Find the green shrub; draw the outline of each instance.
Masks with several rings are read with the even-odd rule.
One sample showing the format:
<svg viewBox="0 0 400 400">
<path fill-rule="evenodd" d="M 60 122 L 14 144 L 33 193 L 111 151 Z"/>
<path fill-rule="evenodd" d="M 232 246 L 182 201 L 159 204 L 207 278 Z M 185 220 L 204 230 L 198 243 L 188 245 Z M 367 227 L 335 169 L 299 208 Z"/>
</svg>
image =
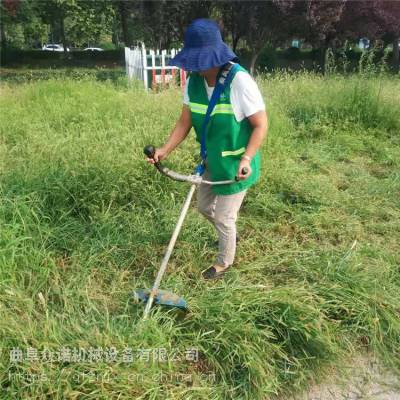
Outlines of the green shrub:
<svg viewBox="0 0 400 400">
<path fill-rule="evenodd" d="M 124 65 L 124 49 L 110 49 L 99 52 L 75 50 L 67 53 L 67 56 L 62 52 L 43 51 L 42 49 L 32 50 L 8 49 L 5 54 L 1 54 L 1 65 L 4 66 L 41 68 L 48 67 L 58 68 L 69 67 L 88 67 L 98 65 L 102 63 L 108 63 L 112 62 L 118 65 Z"/>
<path fill-rule="evenodd" d="M 261 52 L 257 60 L 258 68 L 261 72 L 266 70 L 270 71 L 276 68 L 277 64 L 277 55 L 276 50 L 270 47 L 265 47 Z"/>
</svg>

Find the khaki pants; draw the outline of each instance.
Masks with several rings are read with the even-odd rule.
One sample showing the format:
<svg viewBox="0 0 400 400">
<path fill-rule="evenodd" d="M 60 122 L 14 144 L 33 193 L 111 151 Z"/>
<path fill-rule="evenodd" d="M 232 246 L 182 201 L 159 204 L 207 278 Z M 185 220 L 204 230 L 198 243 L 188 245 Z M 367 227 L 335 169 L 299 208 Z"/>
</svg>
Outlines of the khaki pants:
<svg viewBox="0 0 400 400">
<path fill-rule="evenodd" d="M 197 194 L 197 203 L 199 212 L 205 216 L 215 227 L 218 233 L 219 245 L 218 254 L 216 264 L 227 267 L 233 264 L 236 250 L 236 222 L 239 210 L 246 193 L 247 189 L 241 192 L 229 195 L 217 195 L 212 192 L 211 185 L 204 184 L 200 184 Z M 209 180 L 210 178 L 208 171 L 206 170 L 203 175 L 204 179 Z"/>
</svg>

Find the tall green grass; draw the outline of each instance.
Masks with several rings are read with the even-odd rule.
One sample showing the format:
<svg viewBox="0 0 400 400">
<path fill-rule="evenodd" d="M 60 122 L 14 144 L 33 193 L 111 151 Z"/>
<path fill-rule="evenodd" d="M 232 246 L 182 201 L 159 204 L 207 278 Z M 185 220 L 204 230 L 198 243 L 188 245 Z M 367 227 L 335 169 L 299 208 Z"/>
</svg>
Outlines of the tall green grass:
<svg viewBox="0 0 400 400">
<path fill-rule="evenodd" d="M 269 137 L 262 150 L 263 166 L 261 182 L 248 192 L 238 222 L 241 235 L 235 266 L 222 282 L 202 282 L 199 272 L 213 261 L 215 232 L 191 207 L 162 285 L 189 300 L 189 314 L 155 308 L 150 321 L 141 322 L 143 307 L 133 303 L 129 294 L 134 288 L 151 286 L 188 187 L 166 180 L 143 161 L 142 148 L 147 143 L 162 144 L 180 112 L 181 94 L 178 89 L 152 94 L 109 82 L 54 80 L 1 87 L 0 144 L 0 282 L 1 398 L 70 399 L 261 399 L 302 388 L 345 358 L 366 350 L 376 353 L 388 364 L 398 369 L 400 341 L 399 205 L 400 121 L 400 83 L 396 77 L 377 76 L 323 77 L 305 73 L 291 74 L 264 75 L 259 81 L 270 117 Z M 30 348 L 57 350 L 63 348 L 165 349 L 170 360 L 101 360 L 94 362 L 9 361 L 11 348 Z M 175 169 L 190 172 L 195 164 L 198 150 L 193 135 L 165 162 Z M 182 357 L 183 350 L 197 348 L 200 360 L 192 362 Z M 184 359 L 173 360 L 175 351 Z"/>
</svg>

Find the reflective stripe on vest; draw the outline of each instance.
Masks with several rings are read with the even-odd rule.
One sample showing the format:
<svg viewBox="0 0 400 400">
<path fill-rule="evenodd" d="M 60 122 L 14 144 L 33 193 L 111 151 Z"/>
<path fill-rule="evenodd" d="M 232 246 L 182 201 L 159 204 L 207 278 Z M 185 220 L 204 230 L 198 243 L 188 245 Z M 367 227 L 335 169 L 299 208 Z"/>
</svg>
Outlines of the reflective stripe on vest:
<svg viewBox="0 0 400 400">
<path fill-rule="evenodd" d="M 212 111 L 211 115 L 218 114 L 229 114 L 234 115 L 233 109 L 231 104 L 217 104 L 214 108 L 213 113 Z M 207 110 L 208 105 L 203 104 L 199 103 L 189 102 L 189 104 L 191 112 L 205 115 Z"/>
<path fill-rule="evenodd" d="M 222 151 L 221 153 L 222 157 L 230 156 L 239 155 L 245 152 L 247 148 L 243 147 L 233 151 Z"/>
</svg>

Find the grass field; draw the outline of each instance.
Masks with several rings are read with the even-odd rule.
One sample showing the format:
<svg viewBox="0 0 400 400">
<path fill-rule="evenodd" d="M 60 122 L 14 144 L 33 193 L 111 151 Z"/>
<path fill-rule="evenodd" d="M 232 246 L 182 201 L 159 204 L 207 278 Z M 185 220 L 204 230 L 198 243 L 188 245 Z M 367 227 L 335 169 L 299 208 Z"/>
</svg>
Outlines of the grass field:
<svg viewBox="0 0 400 400">
<path fill-rule="evenodd" d="M 162 144 L 180 112 L 181 94 L 177 88 L 152 95 L 120 84 L 66 78 L 22 84 L 2 84 L 0 103 L 0 354 L 1 399 L 265 399 L 302 389 L 313 379 L 323 378 L 328 368 L 365 351 L 372 351 L 395 370 L 400 367 L 400 81 L 395 77 L 358 75 L 321 77 L 305 73 L 293 75 L 277 74 L 259 79 L 270 117 L 269 139 L 262 149 L 262 181 L 248 192 L 238 223 L 241 239 L 234 268 L 222 282 L 203 282 L 199 272 L 213 261 L 215 233 L 192 204 L 162 285 L 188 300 L 191 311 L 185 315 L 157 308 L 145 324 L 140 320 L 144 307 L 133 303 L 129 294 L 134 288 L 150 287 L 189 186 L 166 180 L 145 162 L 142 150 L 146 143 Z M 189 173 L 195 164 L 198 151 L 193 135 L 165 162 L 174 169 Z"/>
</svg>

